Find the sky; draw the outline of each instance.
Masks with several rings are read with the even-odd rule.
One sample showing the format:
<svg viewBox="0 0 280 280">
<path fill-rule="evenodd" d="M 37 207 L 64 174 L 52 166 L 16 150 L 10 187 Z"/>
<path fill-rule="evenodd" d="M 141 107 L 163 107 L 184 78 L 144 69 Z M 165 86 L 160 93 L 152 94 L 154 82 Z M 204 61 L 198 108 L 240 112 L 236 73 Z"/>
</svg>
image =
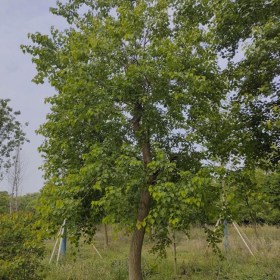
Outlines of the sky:
<svg viewBox="0 0 280 280">
<path fill-rule="evenodd" d="M 23 54 L 20 48 L 20 44 L 27 44 L 31 43 L 27 37 L 27 33 L 33 33 L 38 31 L 44 34 L 48 34 L 52 25 L 62 29 L 66 24 L 61 18 L 51 14 L 49 8 L 55 6 L 56 0 L 1 0 L 0 14 L 0 98 L 11 99 L 9 104 L 15 111 L 20 110 L 21 114 L 18 119 L 22 123 L 28 122 L 29 126 L 24 128 L 30 143 L 25 144 L 21 153 L 21 157 L 23 164 L 23 178 L 20 189 L 20 194 L 30 193 L 39 191 L 43 185 L 42 172 L 37 168 L 42 164 L 42 160 L 37 150 L 43 140 L 42 136 L 36 135 L 35 130 L 44 122 L 46 114 L 49 112 L 49 106 L 43 103 L 45 98 L 54 94 L 54 89 L 47 84 L 41 85 L 37 85 L 31 82 L 36 72 L 35 66 L 31 61 L 31 56 Z M 5 180 L 0 183 L 0 191 L 10 189 L 9 183 Z"/>
</svg>

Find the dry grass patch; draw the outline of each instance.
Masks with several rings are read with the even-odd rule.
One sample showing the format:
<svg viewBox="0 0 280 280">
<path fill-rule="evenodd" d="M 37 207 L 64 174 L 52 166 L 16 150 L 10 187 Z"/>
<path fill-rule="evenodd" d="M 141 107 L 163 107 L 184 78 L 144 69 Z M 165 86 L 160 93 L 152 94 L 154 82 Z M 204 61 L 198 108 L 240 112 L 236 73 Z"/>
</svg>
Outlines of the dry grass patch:
<svg viewBox="0 0 280 280">
<path fill-rule="evenodd" d="M 200 228 L 192 228 L 189 237 L 181 233 L 177 233 L 177 267 L 178 275 L 174 276 L 173 253 L 172 248 L 167 248 L 167 258 L 161 258 L 150 253 L 151 244 L 147 237 L 143 251 L 143 269 L 145 279 L 156 280 L 191 279 L 192 280 L 217 280 L 221 279 L 238 280 L 280 280 L 280 229 L 275 227 L 267 226 L 249 227 L 241 227 L 242 232 L 245 233 L 252 246 L 252 250 L 257 258 L 252 257 L 234 228 L 230 224 L 229 229 L 229 251 L 225 252 L 223 244 L 219 245 L 224 257 L 223 261 L 208 248 L 204 231 Z M 129 237 L 121 234 L 113 234 L 110 230 L 109 235 L 110 239 L 109 244 L 109 248 L 105 249 L 103 236 L 102 232 L 98 232 L 94 240 L 94 244 L 102 256 L 102 260 L 97 254 L 92 245 L 82 243 L 75 257 L 71 254 L 75 249 L 69 245 L 67 256 L 63 263 L 58 265 L 53 264 L 49 266 L 46 275 L 46 280 L 128 280 L 128 270 L 127 263 L 129 244 Z M 52 242 L 48 244 L 50 254 Z"/>
</svg>

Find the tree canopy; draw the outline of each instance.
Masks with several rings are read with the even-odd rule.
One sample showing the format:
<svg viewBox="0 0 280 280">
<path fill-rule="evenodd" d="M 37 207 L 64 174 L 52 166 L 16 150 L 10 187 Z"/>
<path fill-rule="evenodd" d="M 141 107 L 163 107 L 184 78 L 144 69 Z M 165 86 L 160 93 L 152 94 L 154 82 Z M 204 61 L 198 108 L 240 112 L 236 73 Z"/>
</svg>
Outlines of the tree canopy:
<svg viewBox="0 0 280 280">
<path fill-rule="evenodd" d="M 51 11 L 67 20 L 70 27 L 62 31 L 52 28 L 50 36 L 39 33 L 30 34 L 33 45 L 23 47 L 23 51 L 31 54 L 37 68 L 36 83 L 43 83 L 46 79 L 58 92 L 47 100 L 52 107 L 46 121 L 37 131 L 46 138 L 40 149 L 45 159 L 44 167 L 46 184 L 41 193 L 42 216 L 55 223 L 67 218 L 70 232 L 77 237 L 85 233 L 91 236 L 100 222 L 118 225 L 132 232 L 129 266 L 130 280 L 142 279 L 141 268 L 141 251 L 145 231 L 155 227 L 156 248 L 160 249 L 169 242 L 168 235 L 169 228 L 186 230 L 194 217 L 204 222 L 221 214 L 223 207 L 220 199 L 222 190 L 219 184 L 225 175 L 225 169 L 205 164 L 210 159 L 226 165 L 233 154 L 238 158 L 245 157 L 246 163 L 266 159 L 268 154 L 272 154 L 273 145 L 279 145 L 277 138 L 279 126 L 278 82 L 279 48 L 277 30 L 279 22 L 273 5 L 278 1 L 262 1 L 261 8 L 267 12 L 257 21 L 259 5 L 255 3 L 253 9 L 248 9 L 247 1 L 185 0 L 150 0 L 126 1 L 114 0 L 100 1 L 71 0 L 59 3 Z M 240 42 L 250 41 L 241 61 L 233 61 Z M 223 71 L 219 66 L 221 55 L 228 60 Z M 225 30 L 229 22 L 231 31 Z M 270 37 L 271 44 L 265 44 Z"/>
<path fill-rule="evenodd" d="M 279 120 L 280 104 L 280 85 L 279 81 L 280 67 L 280 50 L 279 46 L 280 40 L 279 32 L 280 28 L 280 4 L 279 0 L 267 1 L 263 0 L 257 1 L 250 1 L 242 0 L 232 1 L 228 0 L 222 1 L 217 1 L 213 0 L 213 4 L 214 14 L 213 27 L 217 49 L 223 57 L 228 60 L 225 72 L 230 81 L 232 94 L 231 95 L 231 114 L 236 121 L 234 127 L 235 133 L 233 134 L 239 144 L 239 154 L 244 155 L 248 163 L 261 166 L 263 168 L 270 169 L 278 165 L 280 157 L 280 124 Z"/>
</svg>

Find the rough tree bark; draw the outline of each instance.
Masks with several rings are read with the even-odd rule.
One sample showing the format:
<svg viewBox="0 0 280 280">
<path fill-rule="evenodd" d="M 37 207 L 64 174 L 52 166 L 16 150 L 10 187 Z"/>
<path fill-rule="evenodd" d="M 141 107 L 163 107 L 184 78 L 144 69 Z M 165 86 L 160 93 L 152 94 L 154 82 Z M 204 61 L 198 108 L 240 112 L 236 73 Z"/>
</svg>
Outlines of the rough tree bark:
<svg viewBox="0 0 280 280">
<path fill-rule="evenodd" d="M 143 280 L 141 265 L 141 260 L 142 248 L 144 239 L 145 231 L 145 227 L 141 227 L 139 230 L 136 226 L 135 228 L 132 237 L 130 248 L 129 257 L 129 280 Z M 138 103 L 135 105 L 134 116 L 132 120 L 133 128 L 135 135 L 138 140 L 141 147 L 144 167 L 147 167 L 148 163 L 150 163 L 152 159 L 151 152 L 149 136 L 141 131 L 141 121 L 143 110 L 142 106 Z M 137 223 L 143 221 L 147 216 L 149 212 L 150 202 L 151 198 L 148 190 L 148 186 L 152 184 L 154 180 L 153 176 L 151 176 L 148 181 L 146 186 L 144 186 L 140 193 L 139 205 L 137 217 Z"/>
<path fill-rule="evenodd" d="M 142 280 L 141 259 L 142 249 L 145 232 L 145 228 L 141 227 L 140 229 L 136 228 L 135 229 L 133 234 L 132 237 L 129 255 L 129 280 Z M 140 222 L 144 220 L 147 216 L 149 212 L 150 195 L 148 190 L 144 188 L 141 192 L 140 199 L 140 205 L 139 207 L 137 220 Z"/>
</svg>

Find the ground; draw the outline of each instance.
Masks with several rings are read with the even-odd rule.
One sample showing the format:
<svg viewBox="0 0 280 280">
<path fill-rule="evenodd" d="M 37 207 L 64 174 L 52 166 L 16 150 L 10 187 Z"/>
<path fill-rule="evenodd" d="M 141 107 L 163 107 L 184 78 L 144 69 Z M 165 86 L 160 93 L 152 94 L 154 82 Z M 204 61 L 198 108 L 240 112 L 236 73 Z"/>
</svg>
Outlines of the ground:
<svg viewBox="0 0 280 280">
<path fill-rule="evenodd" d="M 208 248 L 205 235 L 202 228 L 192 227 L 189 238 L 181 233 L 177 233 L 177 276 L 174 275 L 174 261 L 173 246 L 167 249 L 167 258 L 162 258 L 149 252 L 151 248 L 151 243 L 147 234 L 143 254 L 143 269 L 144 279 L 155 280 L 171 280 L 175 279 L 204 280 L 220 280 L 224 279 L 235 280 L 280 280 L 280 228 L 270 226 L 246 227 L 241 227 L 242 231 L 246 234 L 255 257 L 252 256 L 239 236 L 233 226 L 229 226 L 229 249 L 226 253 L 222 243 L 220 247 L 224 257 L 222 260 Z M 109 247 L 104 249 L 104 244 L 102 231 L 98 232 L 94 241 L 94 245 L 82 244 L 75 257 L 73 254 L 74 248 L 68 245 L 67 256 L 57 266 L 54 260 L 45 272 L 47 280 L 128 280 L 127 271 L 127 261 L 129 242 L 129 237 L 122 233 L 114 234 L 111 228 L 109 232 Z M 48 249 L 46 263 L 48 263 L 54 241 L 48 241 L 47 247 Z M 94 248 L 95 246 L 102 257 L 100 257 Z"/>
</svg>

